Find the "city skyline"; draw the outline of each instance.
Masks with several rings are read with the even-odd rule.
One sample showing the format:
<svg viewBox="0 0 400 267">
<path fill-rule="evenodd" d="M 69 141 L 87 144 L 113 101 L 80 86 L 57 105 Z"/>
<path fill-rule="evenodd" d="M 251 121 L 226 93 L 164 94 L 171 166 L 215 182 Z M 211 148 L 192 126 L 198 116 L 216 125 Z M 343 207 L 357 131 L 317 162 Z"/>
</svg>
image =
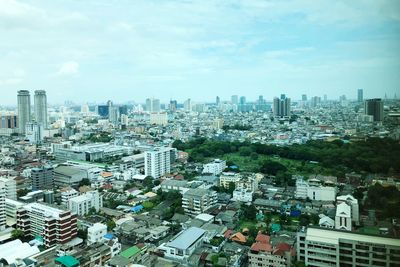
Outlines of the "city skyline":
<svg viewBox="0 0 400 267">
<path fill-rule="evenodd" d="M 399 1 L 342 1 L 313 2 L 298 0 L 287 3 L 276 1 L 213 2 L 167 1 L 161 3 L 150 1 L 121 2 L 118 6 L 105 1 L 54 3 L 50 1 L 25 1 L 5 0 L 0 3 L 0 36 L 5 39 L 0 47 L 0 81 L 1 105 L 15 104 L 15 92 L 19 90 L 46 90 L 49 96 L 49 103 L 61 103 L 66 99 L 77 102 L 81 100 L 99 102 L 112 98 L 116 103 L 128 100 L 141 102 L 148 97 L 157 97 L 164 103 L 174 98 L 182 101 L 187 98 L 203 101 L 212 101 L 216 95 L 228 100 L 231 95 L 246 95 L 247 99 L 255 99 L 260 95 L 271 100 L 282 92 L 295 99 L 306 93 L 309 97 L 327 94 L 330 99 L 335 99 L 344 94 L 350 99 L 357 98 L 357 88 L 364 88 L 364 98 L 391 97 L 397 92 L 400 84 L 399 69 L 400 56 L 397 51 L 400 42 L 399 25 Z"/>
</svg>

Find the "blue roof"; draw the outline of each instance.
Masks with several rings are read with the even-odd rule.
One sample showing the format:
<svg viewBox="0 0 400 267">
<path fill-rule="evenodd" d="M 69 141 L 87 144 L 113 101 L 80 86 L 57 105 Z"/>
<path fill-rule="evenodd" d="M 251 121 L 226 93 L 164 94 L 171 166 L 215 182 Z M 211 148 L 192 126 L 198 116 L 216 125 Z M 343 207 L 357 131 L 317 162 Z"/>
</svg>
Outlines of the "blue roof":
<svg viewBox="0 0 400 267">
<path fill-rule="evenodd" d="M 143 205 L 138 205 L 136 206 L 131 208 L 131 211 L 134 212 L 138 212 L 144 208 Z"/>
<path fill-rule="evenodd" d="M 104 235 L 104 238 L 108 239 L 112 240 L 110 239 L 113 239 L 114 235 L 112 233 L 108 233 Z"/>
</svg>

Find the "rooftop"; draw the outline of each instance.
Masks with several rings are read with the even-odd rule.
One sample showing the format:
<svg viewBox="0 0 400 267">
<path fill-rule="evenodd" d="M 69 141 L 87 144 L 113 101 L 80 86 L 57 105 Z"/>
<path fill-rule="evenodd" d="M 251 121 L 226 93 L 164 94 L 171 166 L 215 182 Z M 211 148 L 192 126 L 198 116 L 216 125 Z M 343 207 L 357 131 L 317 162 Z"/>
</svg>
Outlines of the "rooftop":
<svg viewBox="0 0 400 267">
<path fill-rule="evenodd" d="M 203 229 L 195 227 L 192 227 L 188 229 L 183 231 L 177 235 L 174 239 L 167 243 L 167 246 L 172 247 L 179 249 L 185 250 L 188 248 L 206 233 Z"/>
</svg>

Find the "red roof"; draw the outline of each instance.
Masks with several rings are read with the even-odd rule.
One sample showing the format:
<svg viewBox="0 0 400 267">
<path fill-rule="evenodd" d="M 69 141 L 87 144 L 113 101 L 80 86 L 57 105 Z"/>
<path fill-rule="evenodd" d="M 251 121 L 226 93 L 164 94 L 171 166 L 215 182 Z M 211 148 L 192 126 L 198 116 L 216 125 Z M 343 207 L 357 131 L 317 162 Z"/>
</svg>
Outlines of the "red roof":
<svg viewBox="0 0 400 267">
<path fill-rule="evenodd" d="M 231 234 L 232 236 L 233 231 L 229 229 L 224 233 L 224 237 L 226 238 L 230 238 Z"/>
<path fill-rule="evenodd" d="M 258 242 L 263 243 L 269 244 L 270 242 L 270 236 L 263 234 L 259 233 L 256 238 L 255 240 Z"/>
<path fill-rule="evenodd" d="M 278 255 L 282 256 L 286 253 L 284 252 L 291 252 L 292 256 L 293 255 L 293 251 L 294 251 L 292 247 L 289 244 L 285 243 L 282 243 L 278 244 L 275 248 L 273 253 L 274 255 Z"/>
<path fill-rule="evenodd" d="M 272 252 L 272 246 L 268 243 L 264 243 L 256 242 L 258 243 L 253 243 L 252 247 L 251 245 L 251 250 L 254 251 L 261 252 L 259 251 L 264 252 Z"/>
</svg>

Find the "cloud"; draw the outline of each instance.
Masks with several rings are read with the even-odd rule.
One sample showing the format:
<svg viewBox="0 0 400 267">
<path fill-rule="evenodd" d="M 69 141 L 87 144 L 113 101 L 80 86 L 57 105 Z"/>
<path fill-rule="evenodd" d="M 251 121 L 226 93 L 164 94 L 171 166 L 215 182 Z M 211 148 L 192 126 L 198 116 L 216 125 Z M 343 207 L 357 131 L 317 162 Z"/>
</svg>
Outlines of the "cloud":
<svg viewBox="0 0 400 267">
<path fill-rule="evenodd" d="M 60 75 L 66 76 L 71 75 L 77 74 L 79 71 L 79 63 L 74 61 L 70 61 L 63 63 L 57 73 Z"/>
</svg>

